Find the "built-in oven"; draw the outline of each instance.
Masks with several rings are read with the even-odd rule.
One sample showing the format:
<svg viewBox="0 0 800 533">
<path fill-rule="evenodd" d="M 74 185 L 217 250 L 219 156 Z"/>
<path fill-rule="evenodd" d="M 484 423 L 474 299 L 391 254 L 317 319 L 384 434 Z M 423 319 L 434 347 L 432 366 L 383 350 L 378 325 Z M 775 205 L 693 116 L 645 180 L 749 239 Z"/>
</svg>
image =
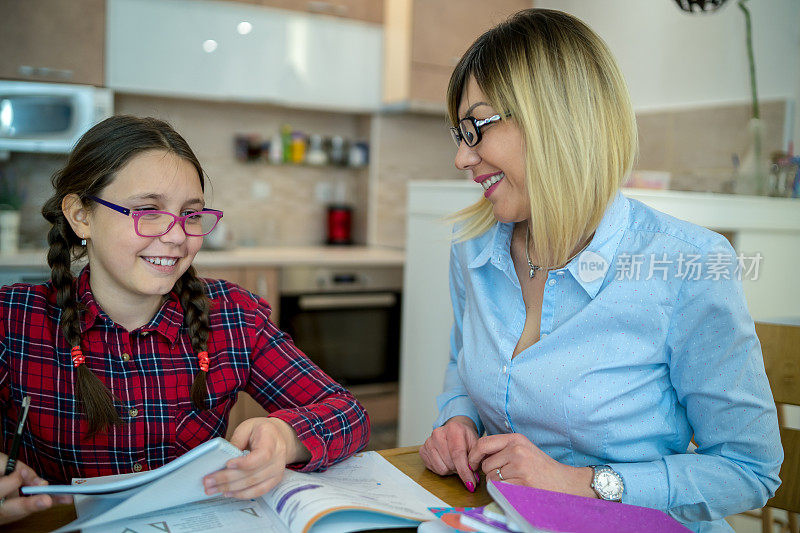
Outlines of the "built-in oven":
<svg viewBox="0 0 800 533">
<path fill-rule="evenodd" d="M 402 267 L 318 267 L 296 266 L 286 268 L 281 272 L 280 328 L 290 334 L 296 345 L 333 378 L 344 385 L 396 382 L 398 377 L 401 306 Z"/>
</svg>

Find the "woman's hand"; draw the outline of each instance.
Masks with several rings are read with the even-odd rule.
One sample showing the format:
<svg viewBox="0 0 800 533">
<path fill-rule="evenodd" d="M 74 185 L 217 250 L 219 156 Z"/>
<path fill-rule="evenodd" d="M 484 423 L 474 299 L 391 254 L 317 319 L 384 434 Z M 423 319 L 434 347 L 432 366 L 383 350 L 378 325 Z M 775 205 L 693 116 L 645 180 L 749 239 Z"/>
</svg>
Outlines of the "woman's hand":
<svg viewBox="0 0 800 533">
<path fill-rule="evenodd" d="M 485 474 L 487 479 L 500 480 L 498 469 L 502 477 L 502 481 L 553 491 L 589 497 L 597 497 L 591 486 L 593 472 L 591 467 L 572 467 L 558 462 L 550 457 L 520 433 L 491 435 L 480 438 L 469 454 L 469 464 L 472 469 L 481 468 Z"/>
<path fill-rule="evenodd" d="M 256 498 L 268 492 L 282 479 L 286 464 L 310 460 L 310 453 L 300 441 L 294 430 L 288 423 L 276 418 L 259 418 L 247 419 L 237 427 L 230 442 L 241 449 L 249 448 L 250 454 L 230 460 L 224 469 L 204 477 L 205 494 L 222 493 L 226 496 L 244 499 Z"/>
<path fill-rule="evenodd" d="M 32 513 L 49 508 L 55 503 L 71 503 L 73 499 L 69 496 L 61 495 L 54 498 L 49 495 L 19 496 L 19 487 L 26 486 L 48 485 L 47 481 L 41 478 L 29 467 L 23 463 L 18 461 L 14 472 L 7 476 L 0 476 L 0 524 L 6 524 L 20 519 Z M 7 460 L 6 454 L 0 454 L 0 468 L 4 471 Z"/>
<path fill-rule="evenodd" d="M 475 424 L 468 416 L 456 416 L 451 418 L 443 425 L 433 430 L 431 435 L 420 448 L 419 453 L 426 467 L 430 470 L 440 475 L 448 475 L 456 472 L 469 491 L 473 493 L 480 479 L 478 474 L 474 473 L 468 462 L 468 456 L 478 441 L 478 436 Z"/>
</svg>

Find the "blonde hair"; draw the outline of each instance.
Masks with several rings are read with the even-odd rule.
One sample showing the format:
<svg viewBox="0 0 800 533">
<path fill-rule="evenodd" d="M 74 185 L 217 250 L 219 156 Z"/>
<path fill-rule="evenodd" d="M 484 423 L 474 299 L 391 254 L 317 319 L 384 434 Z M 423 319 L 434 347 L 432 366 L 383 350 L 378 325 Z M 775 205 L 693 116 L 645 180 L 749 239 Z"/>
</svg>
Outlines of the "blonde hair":
<svg viewBox="0 0 800 533">
<path fill-rule="evenodd" d="M 449 120 L 455 125 L 458 121 L 458 107 L 470 78 L 474 78 L 492 106 L 499 113 L 508 113 L 522 131 L 525 141 L 525 168 L 531 211 L 531 238 L 541 265 L 552 268 L 567 263 L 573 250 L 596 230 L 607 207 L 633 166 L 637 151 L 637 133 L 635 117 L 624 78 L 607 45 L 583 22 L 563 12 L 541 9 L 528 9 L 519 12 L 478 38 L 459 61 L 450 79 L 447 95 Z M 454 214 L 452 220 L 464 222 L 456 236 L 460 241 L 485 233 L 495 222 L 490 201 L 482 198 L 478 202 Z"/>
</svg>

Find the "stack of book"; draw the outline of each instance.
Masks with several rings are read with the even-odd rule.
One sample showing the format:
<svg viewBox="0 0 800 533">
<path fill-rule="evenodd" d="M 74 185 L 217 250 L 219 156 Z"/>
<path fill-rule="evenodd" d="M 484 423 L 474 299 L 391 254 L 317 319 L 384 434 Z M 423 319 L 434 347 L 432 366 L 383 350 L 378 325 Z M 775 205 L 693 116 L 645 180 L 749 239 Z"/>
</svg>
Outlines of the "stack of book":
<svg viewBox="0 0 800 533">
<path fill-rule="evenodd" d="M 549 491 L 501 482 L 488 481 L 487 489 L 495 502 L 484 507 L 474 508 L 431 508 L 438 520 L 421 524 L 419 533 L 519 533 L 552 532 L 590 533 L 599 531 L 630 532 L 657 531 L 667 533 L 682 533 L 691 531 L 663 512 L 654 509 Z"/>
</svg>

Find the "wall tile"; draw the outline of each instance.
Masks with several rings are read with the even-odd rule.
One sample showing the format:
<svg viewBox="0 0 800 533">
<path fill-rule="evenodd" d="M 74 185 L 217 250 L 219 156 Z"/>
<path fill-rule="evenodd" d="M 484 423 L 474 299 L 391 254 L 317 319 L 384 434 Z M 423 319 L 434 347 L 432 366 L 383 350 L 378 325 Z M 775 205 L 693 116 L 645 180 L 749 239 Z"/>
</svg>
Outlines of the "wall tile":
<svg viewBox="0 0 800 533">
<path fill-rule="evenodd" d="M 377 145 L 373 147 L 377 157 L 372 186 L 376 186 L 375 205 L 369 208 L 376 210 L 373 244 L 400 247 L 405 245 L 407 182 L 415 180 L 450 179 L 465 179 L 465 173 L 455 168 L 454 161 L 456 149 L 448 130 L 448 124 L 443 116 L 415 114 L 383 114 L 374 119 L 379 133 Z"/>
<path fill-rule="evenodd" d="M 207 203 L 225 211 L 225 222 L 238 245 L 317 245 L 325 241 L 326 203 L 317 199 L 318 184 L 333 189 L 340 183 L 347 189 L 346 199 L 354 207 L 354 239 L 363 244 L 366 238 L 366 171 L 359 169 L 281 165 L 270 165 L 265 162 L 243 163 L 235 159 L 233 147 L 236 134 L 256 134 L 265 141 L 280 130 L 282 124 L 288 123 L 296 130 L 328 136 L 339 135 L 352 140 L 367 140 L 369 136 L 369 116 L 315 111 L 252 104 L 199 101 L 126 95 L 116 95 L 116 112 L 156 116 L 170 122 L 186 139 L 198 156 L 211 182 L 207 197 Z M 254 199 L 252 193 L 255 182 L 268 185 L 270 193 L 266 199 Z"/>
<path fill-rule="evenodd" d="M 717 192 L 730 192 L 734 172 L 732 160 L 735 153 L 741 160 L 752 143 L 748 128 L 751 111 L 750 104 L 733 104 L 680 110 L 639 113 L 637 119 L 639 126 L 640 153 L 636 168 L 647 170 L 666 170 L 672 173 L 671 189 L 679 190 Z M 786 103 L 782 101 L 761 102 L 760 111 L 765 128 L 763 142 L 765 157 L 781 147 Z"/>
</svg>

